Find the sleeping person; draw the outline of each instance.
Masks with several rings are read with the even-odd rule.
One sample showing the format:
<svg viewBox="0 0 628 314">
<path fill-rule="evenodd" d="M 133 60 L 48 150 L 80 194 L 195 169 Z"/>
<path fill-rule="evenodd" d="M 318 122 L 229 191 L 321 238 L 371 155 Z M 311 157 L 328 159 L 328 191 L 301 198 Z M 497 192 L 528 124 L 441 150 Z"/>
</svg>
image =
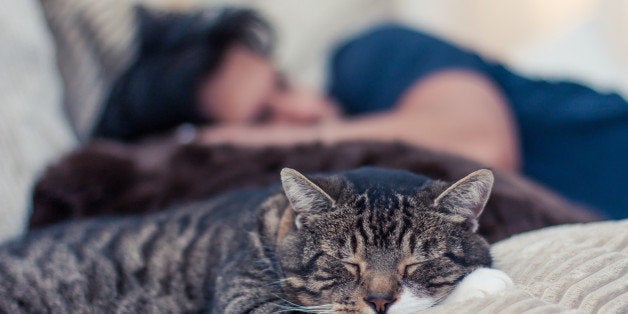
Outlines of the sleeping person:
<svg viewBox="0 0 628 314">
<path fill-rule="evenodd" d="M 154 14 L 139 8 L 141 48 L 137 60 L 116 83 L 92 136 L 128 141 L 135 141 L 171 130 L 184 123 L 196 125 L 194 141 L 207 144 L 228 143 L 247 145 L 286 145 L 308 142 L 334 143 L 349 140 L 398 141 L 460 155 L 497 168 L 520 172 L 573 199 L 600 209 L 610 218 L 627 218 L 628 198 L 623 196 L 628 180 L 628 103 L 617 94 L 601 94 L 587 87 L 569 82 L 549 82 L 522 77 L 500 64 L 487 61 L 475 53 L 407 27 L 391 24 L 374 27 L 342 44 L 331 54 L 327 94 L 323 95 L 291 86 L 276 68 L 271 58 L 274 36 L 271 27 L 253 11 L 242 9 L 210 10 L 187 13 Z"/>
</svg>

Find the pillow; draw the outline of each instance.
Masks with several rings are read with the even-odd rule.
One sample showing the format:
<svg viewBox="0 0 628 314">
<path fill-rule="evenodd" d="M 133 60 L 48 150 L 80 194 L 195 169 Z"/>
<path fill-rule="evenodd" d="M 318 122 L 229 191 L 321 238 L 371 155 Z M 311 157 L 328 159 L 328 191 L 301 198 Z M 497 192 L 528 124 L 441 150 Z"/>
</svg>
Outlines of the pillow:
<svg viewBox="0 0 628 314">
<path fill-rule="evenodd" d="M 54 63 L 54 47 L 38 2 L 34 0 L 0 0 L 0 78 L 0 241 L 19 235 L 24 229 L 24 223 L 28 215 L 28 196 L 33 179 L 45 164 L 72 145 L 73 137 L 61 110 L 61 89 Z"/>
<path fill-rule="evenodd" d="M 567 313 L 579 312 L 592 313 L 628 313 L 628 220 L 582 224 L 556 226 L 521 234 L 494 244 L 491 249 L 494 259 L 494 267 L 509 273 L 516 286 L 502 295 L 495 295 L 482 299 L 476 299 L 435 308 L 424 313 Z"/>
<path fill-rule="evenodd" d="M 87 139 L 95 119 L 114 79 L 120 75 L 129 65 L 138 47 L 134 39 L 135 33 L 133 7 L 135 1 L 127 0 L 88 1 L 84 0 L 40 0 L 57 48 L 57 63 L 62 77 L 65 107 L 73 128 L 80 139 Z"/>
</svg>

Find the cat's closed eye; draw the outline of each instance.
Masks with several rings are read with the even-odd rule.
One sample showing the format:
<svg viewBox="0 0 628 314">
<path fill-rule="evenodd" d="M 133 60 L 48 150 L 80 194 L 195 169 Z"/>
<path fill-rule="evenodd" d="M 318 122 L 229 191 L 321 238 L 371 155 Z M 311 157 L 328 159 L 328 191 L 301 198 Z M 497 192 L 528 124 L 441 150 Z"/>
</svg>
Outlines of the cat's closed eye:
<svg viewBox="0 0 628 314">
<path fill-rule="evenodd" d="M 360 267 L 358 264 L 347 262 L 342 261 L 341 263 L 345 266 L 346 269 L 356 277 L 356 279 L 359 279 L 360 277 Z"/>
<path fill-rule="evenodd" d="M 427 263 L 436 259 L 440 258 L 442 257 L 438 254 L 428 254 L 430 255 L 425 255 L 418 257 L 416 257 L 403 266 L 403 271 L 402 269 L 401 274 L 405 277 L 409 277 L 413 275 L 421 266 Z"/>
<path fill-rule="evenodd" d="M 420 268 L 418 267 L 424 262 L 417 262 L 409 264 L 408 263 L 405 267 L 404 266 L 403 277 L 408 277 Z"/>
</svg>

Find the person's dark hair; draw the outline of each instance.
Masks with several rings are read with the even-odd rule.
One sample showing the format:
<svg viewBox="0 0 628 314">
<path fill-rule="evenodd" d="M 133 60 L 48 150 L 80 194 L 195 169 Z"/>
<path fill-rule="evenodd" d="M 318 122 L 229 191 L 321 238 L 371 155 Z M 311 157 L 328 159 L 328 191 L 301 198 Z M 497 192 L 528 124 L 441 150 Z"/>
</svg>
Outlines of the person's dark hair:
<svg viewBox="0 0 628 314">
<path fill-rule="evenodd" d="M 183 123 L 201 124 L 210 122 L 200 114 L 196 98 L 199 83 L 216 69 L 221 61 L 226 50 L 234 44 L 241 44 L 255 52 L 267 56 L 272 54 L 274 34 L 268 23 L 252 10 L 231 8 L 211 9 L 181 13 L 152 11 L 138 5 L 136 11 L 139 24 L 138 34 L 140 45 L 136 60 L 122 76 L 115 82 L 91 136 L 128 141 L 133 141 L 147 135 L 165 132 Z"/>
</svg>

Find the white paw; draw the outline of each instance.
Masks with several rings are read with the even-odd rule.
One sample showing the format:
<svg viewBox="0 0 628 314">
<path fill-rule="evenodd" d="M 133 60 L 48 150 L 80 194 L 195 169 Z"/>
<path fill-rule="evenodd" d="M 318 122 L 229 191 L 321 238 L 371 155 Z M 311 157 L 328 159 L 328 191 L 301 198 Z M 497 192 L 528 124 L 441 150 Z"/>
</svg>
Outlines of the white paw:
<svg viewBox="0 0 628 314">
<path fill-rule="evenodd" d="M 482 298 L 490 295 L 503 293 L 514 285 L 511 278 L 507 274 L 500 270 L 487 268 L 479 268 L 466 276 L 454 289 L 450 295 L 445 300 L 443 304 L 458 302 L 474 298 Z"/>
</svg>

